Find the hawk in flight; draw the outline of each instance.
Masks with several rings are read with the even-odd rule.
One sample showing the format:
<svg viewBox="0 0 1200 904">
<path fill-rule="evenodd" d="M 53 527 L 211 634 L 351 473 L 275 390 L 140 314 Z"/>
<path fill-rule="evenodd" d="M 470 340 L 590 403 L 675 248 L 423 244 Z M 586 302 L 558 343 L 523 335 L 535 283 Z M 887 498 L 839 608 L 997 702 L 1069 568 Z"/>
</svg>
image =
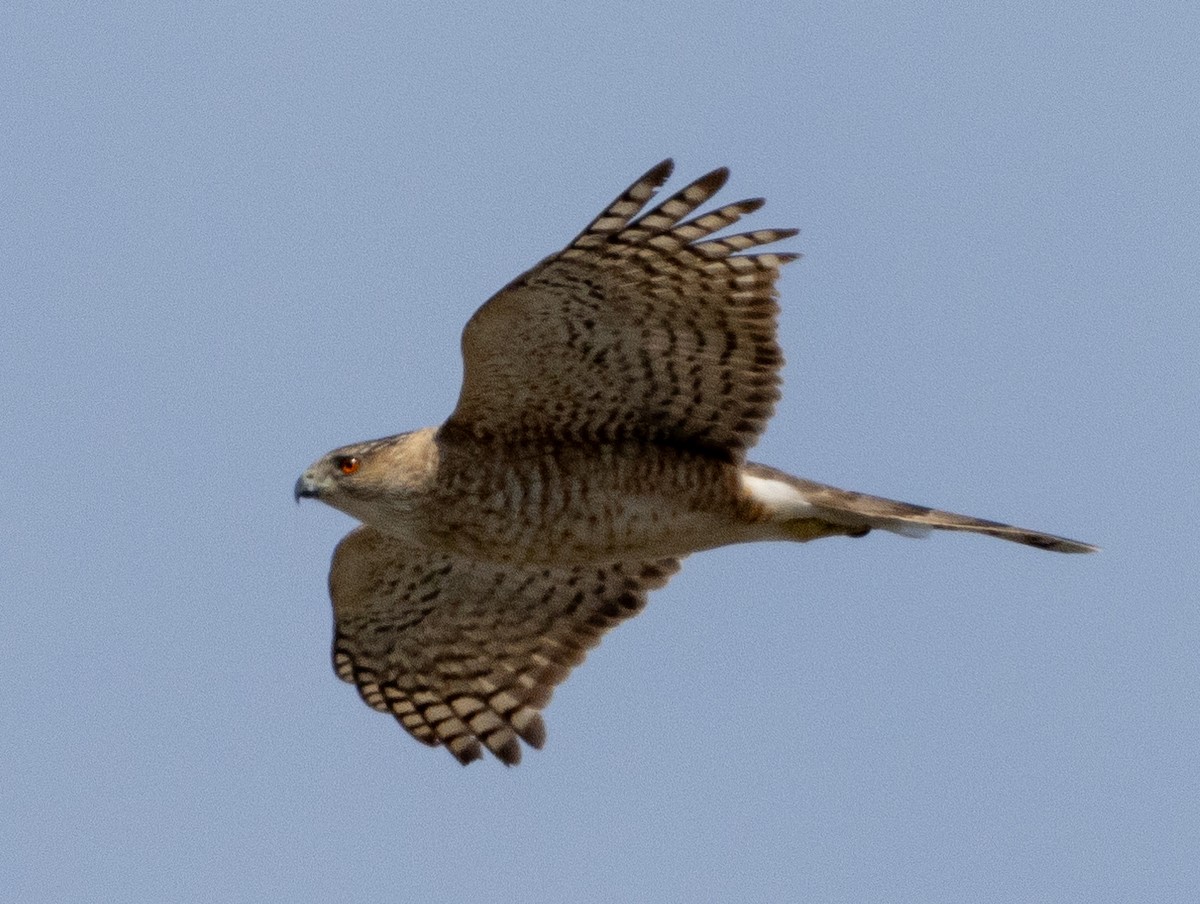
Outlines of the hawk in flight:
<svg viewBox="0 0 1200 904">
<path fill-rule="evenodd" d="M 687 554 L 728 544 L 863 535 L 876 528 L 912 536 L 933 529 L 974 532 L 1058 552 L 1089 552 L 1095 548 L 1073 540 L 826 486 L 745 460 L 778 401 L 782 356 L 776 340 L 776 278 L 796 254 L 762 249 L 796 232 L 772 228 L 713 237 L 762 205 L 762 199 L 739 201 L 693 217 L 728 179 L 724 167 L 709 173 L 638 216 L 673 169 L 666 160 L 637 180 L 568 245 L 501 289 L 470 318 L 462 337 L 464 378 L 457 406 L 444 425 L 337 448 L 307 468 L 295 486 L 296 498 L 316 498 L 363 522 L 338 544 L 328 580 L 335 618 L 333 661 L 337 676 L 356 685 L 367 705 L 394 716 L 417 740 L 445 747 L 464 765 L 480 757 L 485 747 L 507 765 L 519 762 L 522 742 L 540 749 L 546 736 L 541 712 L 554 690 L 606 631 L 643 609 L 648 592 L 665 584 Z"/>
</svg>

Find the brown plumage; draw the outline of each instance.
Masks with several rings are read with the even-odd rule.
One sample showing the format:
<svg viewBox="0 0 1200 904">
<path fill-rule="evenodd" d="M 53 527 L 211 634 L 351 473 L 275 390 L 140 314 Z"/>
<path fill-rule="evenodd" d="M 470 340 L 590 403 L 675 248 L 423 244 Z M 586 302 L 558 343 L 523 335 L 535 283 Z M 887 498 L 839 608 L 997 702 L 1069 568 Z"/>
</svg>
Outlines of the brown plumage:
<svg viewBox="0 0 1200 904">
<path fill-rule="evenodd" d="M 865 535 L 874 527 L 909 535 L 933 529 L 977 532 L 1052 551 L 1087 552 L 1095 547 L 1052 535 L 837 489 L 744 460 L 775 408 L 782 356 L 776 341 L 776 277 L 795 254 L 753 250 L 795 234 L 795 230 L 763 230 L 713 238 L 764 202 L 750 199 L 692 217 L 725 183 L 728 171 L 716 169 L 634 220 L 672 170 L 670 160 L 652 169 L 605 209 L 570 245 L 510 283 L 475 313 L 463 333 L 464 381 L 458 405 L 444 425 L 336 449 L 310 467 L 296 484 L 296 497 L 316 497 L 364 522 L 337 546 L 329 579 L 335 615 L 334 663 L 338 676 L 356 685 L 368 705 L 393 715 L 418 741 L 445 746 L 464 765 L 489 750 L 508 765 L 520 760 L 520 741 L 539 748 L 546 734 L 540 713 L 557 685 L 609 628 L 641 610 L 648 591 L 664 585 L 683 557 L 698 550 L 740 542 Z"/>
</svg>

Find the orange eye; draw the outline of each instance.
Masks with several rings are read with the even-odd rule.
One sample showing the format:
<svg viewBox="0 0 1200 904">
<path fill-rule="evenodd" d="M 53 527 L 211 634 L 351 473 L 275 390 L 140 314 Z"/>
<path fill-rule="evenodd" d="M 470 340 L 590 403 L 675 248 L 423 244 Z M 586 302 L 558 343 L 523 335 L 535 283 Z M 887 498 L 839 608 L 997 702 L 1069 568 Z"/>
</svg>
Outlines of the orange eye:
<svg viewBox="0 0 1200 904">
<path fill-rule="evenodd" d="M 348 475 L 354 474 L 359 468 L 361 464 L 359 458 L 352 457 L 344 457 L 338 460 L 337 467 L 343 474 Z"/>
</svg>

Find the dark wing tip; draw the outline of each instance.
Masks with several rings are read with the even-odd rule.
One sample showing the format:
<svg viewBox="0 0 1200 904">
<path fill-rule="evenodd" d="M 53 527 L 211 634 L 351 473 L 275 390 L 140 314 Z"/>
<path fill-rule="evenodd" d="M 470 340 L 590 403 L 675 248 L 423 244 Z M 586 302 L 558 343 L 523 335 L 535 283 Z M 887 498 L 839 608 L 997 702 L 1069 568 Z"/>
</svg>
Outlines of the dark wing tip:
<svg viewBox="0 0 1200 904">
<path fill-rule="evenodd" d="M 451 753 L 460 764 L 465 767 L 482 758 L 483 754 L 481 746 L 477 741 L 471 744 L 466 744 L 457 749 L 453 747 L 449 748 Z"/>
<path fill-rule="evenodd" d="M 1099 552 L 1101 548 L 1095 545 L 1060 537 L 1048 535 L 1035 535 L 1024 541 L 1029 545 L 1054 552 L 1084 554 Z"/>
<path fill-rule="evenodd" d="M 520 743 L 516 735 L 512 735 L 508 740 L 492 751 L 500 762 L 509 767 L 515 766 L 519 764 L 521 760 L 521 750 Z"/>
<path fill-rule="evenodd" d="M 715 169 L 695 180 L 686 187 L 685 191 L 699 190 L 705 193 L 705 200 L 720 191 L 726 183 L 730 175 L 730 170 L 723 166 Z"/>
<path fill-rule="evenodd" d="M 517 730 L 521 738 L 534 749 L 542 749 L 546 739 L 546 730 L 544 721 L 540 714 L 534 714 L 527 723 Z"/>
<path fill-rule="evenodd" d="M 673 173 L 674 167 L 674 162 L 672 158 L 666 158 L 646 172 L 637 182 L 646 182 L 653 183 L 655 187 L 659 187 L 667 181 Z"/>
</svg>

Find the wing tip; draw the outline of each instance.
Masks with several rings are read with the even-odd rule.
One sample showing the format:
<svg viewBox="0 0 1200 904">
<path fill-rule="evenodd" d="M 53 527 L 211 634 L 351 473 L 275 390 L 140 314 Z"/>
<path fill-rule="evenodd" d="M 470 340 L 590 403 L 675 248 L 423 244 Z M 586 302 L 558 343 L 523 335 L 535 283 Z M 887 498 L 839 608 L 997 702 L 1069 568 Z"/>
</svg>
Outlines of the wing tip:
<svg viewBox="0 0 1200 904">
<path fill-rule="evenodd" d="M 730 176 L 730 171 L 728 167 L 720 166 L 703 175 L 685 187 L 684 191 L 691 191 L 700 190 L 704 195 L 706 200 L 720 191 L 727 182 Z"/>
<path fill-rule="evenodd" d="M 1057 536 L 1040 534 L 1034 534 L 1029 537 L 1020 541 L 1031 546 L 1049 551 L 1072 554 L 1088 554 L 1102 551 L 1100 546 Z"/>
<path fill-rule="evenodd" d="M 652 183 L 657 188 L 666 182 L 670 177 L 674 171 L 675 165 L 673 158 L 668 157 L 649 169 L 638 181 L 638 183 Z"/>
</svg>

